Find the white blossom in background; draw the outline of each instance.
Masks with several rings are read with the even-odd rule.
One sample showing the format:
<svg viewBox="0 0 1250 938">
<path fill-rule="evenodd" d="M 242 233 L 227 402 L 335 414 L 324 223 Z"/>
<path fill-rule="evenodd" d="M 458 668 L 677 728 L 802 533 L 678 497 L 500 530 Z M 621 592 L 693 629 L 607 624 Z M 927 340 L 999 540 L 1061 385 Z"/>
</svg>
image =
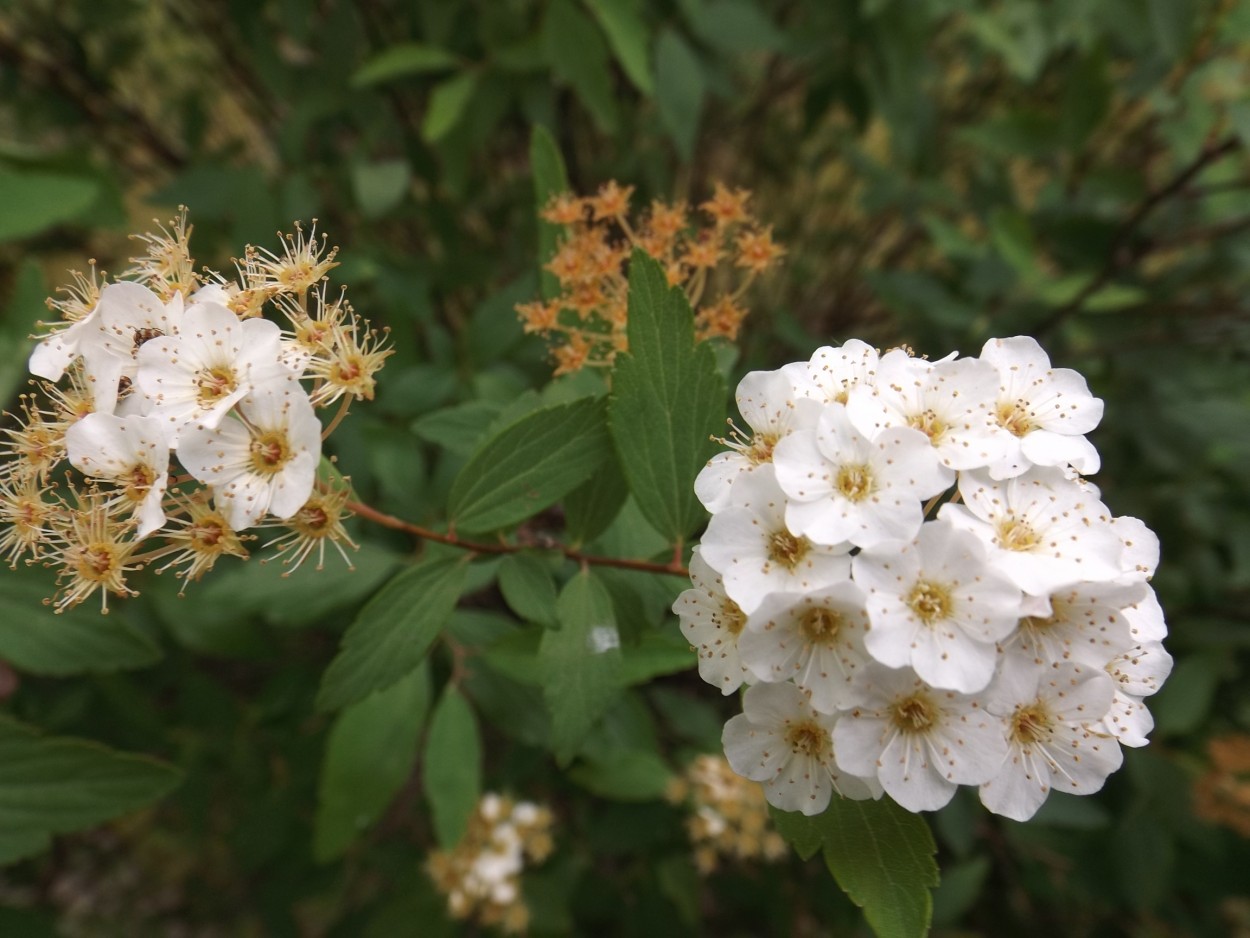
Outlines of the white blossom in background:
<svg viewBox="0 0 1250 938">
<path fill-rule="evenodd" d="M 693 588 L 683 591 L 674 604 L 672 609 L 678 616 L 682 634 L 697 652 L 700 678 L 721 689 L 722 694 L 729 695 L 750 679 L 751 673 L 740 661 L 739 642 L 747 618 L 738 605 L 725 593 L 722 578 L 703 560 L 701 548 L 695 547 L 689 567 Z"/>
<path fill-rule="evenodd" d="M 1053 788 L 1079 794 L 1096 791 L 1121 762 L 1121 746 L 1143 746 L 1154 723 L 1146 704 L 1171 671 L 1163 612 L 1149 583 L 1159 562 L 1159 539 L 1138 518 L 1113 516 L 1087 474 L 1099 468 L 1099 455 L 1087 438 L 1104 409 L 1077 372 L 1055 367 L 1034 339 L 1017 337 L 988 341 L 978 358 L 917 359 L 907 348 L 880 352 L 857 340 L 818 349 L 810 360 L 748 375 L 738 389 L 739 406 L 751 431 L 738 433 L 700 474 L 696 493 L 712 515 L 691 565 L 693 584 L 673 607 L 699 659 L 700 675 L 726 693 L 747 684 L 743 713 L 729 721 L 722 740 L 735 772 L 764 783 L 769 802 L 781 809 L 817 813 L 835 791 L 884 792 L 910 811 L 936 810 L 962 785 L 977 786 L 987 809 L 1014 818 L 1030 818 Z"/>
<path fill-rule="evenodd" d="M 729 506 L 732 483 L 741 474 L 753 471 L 757 466 L 771 462 L 776 445 L 795 430 L 814 426 L 820 414 L 820 405 L 813 401 L 797 397 L 789 379 L 780 371 L 756 371 L 746 375 L 739 384 L 736 393 L 737 406 L 751 433 L 734 429 L 729 439 L 723 441 L 730 448 L 711 459 L 695 480 L 695 493 L 710 513 Z"/>
<path fill-rule="evenodd" d="M 881 789 L 870 777 L 859 778 L 841 769 L 835 761 L 831 731 L 838 718 L 813 711 L 805 694 L 792 683 L 755 684 L 747 690 L 743 699 L 744 712 L 730 719 L 724 728 L 723 739 L 726 756 L 734 770 L 745 777 L 762 783 L 767 801 L 779 809 L 811 815 L 818 814 L 826 809 L 833 794 L 858 800 L 880 797 Z"/>
</svg>

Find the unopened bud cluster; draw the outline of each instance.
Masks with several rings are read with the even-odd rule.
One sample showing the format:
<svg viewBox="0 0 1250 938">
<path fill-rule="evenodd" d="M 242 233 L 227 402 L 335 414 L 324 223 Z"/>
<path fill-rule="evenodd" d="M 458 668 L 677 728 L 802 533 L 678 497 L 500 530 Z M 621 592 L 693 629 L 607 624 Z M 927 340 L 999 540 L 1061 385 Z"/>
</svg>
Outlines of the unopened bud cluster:
<svg viewBox="0 0 1250 938">
<path fill-rule="evenodd" d="M 772 828 L 766 800 L 760 784 L 737 774 L 722 756 L 703 754 L 695 758 L 680 776 L 673 779 L 666 794 L 670 802 L 687 804 L 692 811 L 686 823 L 697 869 L 705 874 L 715 871 L 724 860 L 743 862 L 760 860 L 777 861 L 788 855 L 788 848 L 783 838 Z"/>
<path fill-rule="evenodd" d="M 776 264 L 785 251 L 773 241 L 770 228 L 759 225 L 745 206 L 751 193 L 717 184 L 712 198 L 701 204 L 695 217 L 684 203 L 653 202 L 645 214 L 630 221 L 630 201 L 633 189 L 609 181 L 595 196 L 579 197 L 567 192 L 556 196 L 540 213 L 544 221 L 563 226 L 566 234 L 546 268 L 559 280 L 561 294 L 551 301 L 522 304 L 517 308 L 526 332 L 540 333 L 551 339 L 557 374 L 575 372 L 584 367 L 609 367 L 617 353 L 627 349 L 628 291 L 627 262 L 634 248 L 642 250 L 663 265 L 670 285 L 682 287 L 693 309 L 699 338 L 735 338 L 748 311 L 742 300 L 755 278 Z"/>
<path fill-rule="evenodd" d="M 185 213 L 166 228 L 140 238 L 148 250 L 113 283 L 93 269 L 48 305 L 60 314 L 30 356 L 35 391 L 25 395 L 0 448 L 8 458 L 0 469 L 0 555 L 11 564 L 39 561 L 59 571 L 55 608 L 60 612 L 99 592 L 104 612 L 110 595 L 133 595 L 128 576 L 150 563 L 187 581 L 197 580 L 224 555 L 247 557 L 248 528 L 269 528 L 275 535 L 263 545 L 293 569 L 314 553 L 322 564 L 326 545 L 354 547 L 342 525 L 349 496 L 342 482 L 318 481 L 322 444 L 353 400 L 374 397 L 374 376 L 390 352 L 342 295 L 328 296 L 325 279 L 337 253 L 313 232 L 286 235 L 279 253 L 248 247 L 233 279 L 194 270 Z M 316 411 L 337 404 L 337 414 L 324 429 Z"/>
<path fill-rule="evenodd" d="M 522 894 L 520 878 L 527 862 L 540 863 L 550 855 L 554 846 L 551 834 L 553 818 L 549 810 L 532 803 L 488 793 L 482 797 L 463 837 L 454 849 L 434 853 L 429 859 L 427 868 L 438 890 L 446 897 L 451 917 L 517 933 L 525 931 L 529 922 L 529 911 Z"/>
<path fill-rule="evenodd" d="M 879 798 L 883 792 L 912 812 L 941 808 L 961 785 L 975 786 L 989 810 L 1021 821 L 1034 815 L 1052 789 L 1079 795 L 1097 791 L 1122 762 L 1121 745 L 1142 746 L 1154 724 L 1142 699 L 1156 692 L 1171 669 L 1163 613 L 1148 582 L 1158 561 L 1158 540 L 1139 519 L 1113 516 L 1085 476 L 1099 469 L 1099 455 L 1086 436 L 1102 418 L 1102 406 L 1076 371 L 1054 367 L 1035 339 L 990 339 L 977 358 L 917 359 L 906 348 L 880 353 L 858 340 L 818 350 L 809 361 L 746 375 L 736 393 L 745 424 L 698 476 L 696 492 L 713 517 L 691 563 L 692 586 L 674 604 L 684 634 L 698 651 L 700 675 L 728 695 L 746 684 L 742 713 L 728 721 L 722 739 L 733 769 L 763 783 L 768 802 L 784 810 L 821 813 L 835 792 L 847 798 Z"/>
</svg>

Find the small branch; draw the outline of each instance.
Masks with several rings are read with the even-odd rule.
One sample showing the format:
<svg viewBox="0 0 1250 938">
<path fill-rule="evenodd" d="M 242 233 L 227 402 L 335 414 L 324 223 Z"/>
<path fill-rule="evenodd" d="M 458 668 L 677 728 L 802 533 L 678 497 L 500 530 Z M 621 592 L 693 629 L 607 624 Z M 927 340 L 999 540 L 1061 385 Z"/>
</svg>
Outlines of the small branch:
<svg viewBox="0 0 1250 938">
<path fill-rule="evenodd" d="M 1207 167 L 1238 148 L 1238 141 L 1234 136 L 1208 145 L 1194 159 L 1165 185 L 1147 194 L 1120 226 L 1113 238 L 1102 268 L 1068 303 L 1056 310 L 1036 327 L 1034 334 L 1039 337 L 1059 326 L 1068 317 L 1079 310 L 1091 296 L 1111 281 L 1117 273 L 1141 252 L 1125 250 L 1143 222 L 1163 203 L 1182 192 L 1191 181 Z"/>
<path fill-rule="evenodd" d="M 380 511 L 360 502 L 348 501 L 345 508 L 362 518 L 388 528 L 406 533 L 416 537 L 480 554 L 499 555 L 510 554 L 533 548 L 534 545 L 477 542 L 463 539 L 452 533 L 441 533 L 412 523 Z M 557 550 L 567 558 L 583 565 L 609 567 L 630 570 L 680 576 L 689 576 L 688 570 L 677 559 L 667 564 L 631 559 L 590 555 L 569 547 L 557 544 L 544 545 L 543 549 Z"/>
</svg>

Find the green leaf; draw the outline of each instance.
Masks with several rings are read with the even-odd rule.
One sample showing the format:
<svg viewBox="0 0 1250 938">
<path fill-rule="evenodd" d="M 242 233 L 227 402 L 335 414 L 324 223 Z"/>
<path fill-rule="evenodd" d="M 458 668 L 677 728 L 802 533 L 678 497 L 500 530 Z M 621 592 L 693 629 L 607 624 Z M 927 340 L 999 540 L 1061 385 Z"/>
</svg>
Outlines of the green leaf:
<svg viewBox="0 0 1250 938">
<path fill-rule="evenodd" d="M 415 671 L 388 688 L 342 710 L 330 730 L 319 780 L 317 813 L 314 822 L 314 857 L 322 863 L 339 857 L 361 833 L 376 822 L 413 771 L 420 733 L 430 706 L 429 665 L 423 662 Z"/>
<path fill-rule="evenodd" d="M 423 759 L 423 785 L 431 810 L 434 827 L 440 845 L 445 849 L 453 848 L 462 838 L 480 797 L 482 785 L 482 749 L 477 722 L 471 707 L 459 690 L 449 683 L 432 718 Z"/>
<path fill-rule="evenodd" d="M 862 907 L 869 924 L 879 938 L 919 938 L 927 933 L 932 915 L 932 889 L 940 880 L 934 857 L 936 846 L 925 818 L 906 811 L 887 798 L 876 801 L 857 801 L 835 797 L 820 819 L 824 835 L 824 860 L 840 887 L 856 905 Z"/>
<path fill-rule="evenodd" d="M 620 512 L 629 494 L 628 485 L 615 457 L 607 460 L 593 476 L 565 497 L 563 503 L 565 514 L 565 536 L 570 546 L 579 546 L 596 538 L 608 528 Z"/>
<path fill-rule="evenodd" d="M 787 812 L 770 805 L 769 810 L 774 825 L 778 832 L 795 850 L 798 855 L 805 861 L 816 855 L 823 846 L 825 833 L 819 817 L 806 816 L 798 812 Z"/>
<path fill-rule="evenodd" d="M 691 24 L 699 37 L 709 44 L 731 54 L 735 54 L 760 50 L 773 50 L 781 48 L 785 43 L 785 37 L 752 0 L 714 0 L 705 6 L 701 6 Z"/>
<path fill-rule="evenodd" d="M 101 192 L 99 181 L 85 177 L 42 172 L 17 172 L 0 168 L 0 238 L 0 242 L 29 237 L 40 233 L 56 225 L 73 220 L 91 207 Z"/>
<path fill-rule="evenodd" d="M 629 685 L 645 683 L 656 677 L 685 672 L 697 666 L 697 656 L 687 640 L 679 633 L 674 625 L 669 631 L 654 630 L 644 633 L 637 644 L 626 645 L 623 649 L 623 661 L 621 675 L 622 684 Z"/>
<path fill-rule="evenodd" d="M 615 133 L 619 119 L 607 48 L 599 31 L 591 20 L 568 0 L 554 0 L 548 5 L 542 28 L 546 58 L 556 75 L 571 87 L 590 113 L 599 129 L 606 134 Z"/>
<path fill-rule="evenodd" d="M 87 603 L 58 615 L 42 601 L 54 588 L 51 572 L 40 567 L 23 568 L 2 571 L 6 582 L 0 592 L 0 658 L 9 662 L 19 671 L 38 675 L 60 676 L 90 672 L 102 672 L 147 666 L 159 660 L 162 652 L 153 641 L 130 625 L 123 616 L 115 612 L 103 617 L 93 603 Z"/>
<path fill-rule="evenodd" d="M 458 63 L 455 56 L 442 48 L 418 43 L 402 43 L 390 47 L 372 57 L 354 73 L 351 79 L 352 86 L 359 88 L 390 81 L 403 76 L 448 70 L 456 67 Z"/>
<path fill-rule="evenodd" d="M 615 751 L 604 760 L 585 760 L 568 771 L 570 779 L 600 797 L 625 801 L 655 801 L 663 798 L 672 776 L 671 770 L 657 753 L 643 750 Z"/>
<path fill-rule="evenodd" d="M 181 781 L 181 774 L 171 766 L 149 757 L 116 752 L 91 741 L 40 736 L 37 729 L 0 717 L 0 831 L 4 832 L 0 853 L 12 858 L 43 848 L 48 834 L 60 834 L 87 828 L 146 805 L 165 795 Z"/>
<path fill-rule="evenodd" d="M 544 694 L 552 719 L 551 746 L 561 766 L 570 762 L 584 739 L 619 692 L 622 666 L 619 635 L 614 619 L 611 600 L 605 588 L 589 570 L 584 570 L 566 584 L 557 601 L 557 616 L 561 628 L 544 632 L 538 649 L 544 681 Z"/>
<path fill-rule="evenodd" d="M 395 576 L 361 610 L 344 636 L 340 650 L 324 673 L 317 701 L 319 709 L 332 710 L 362 700 L 375 692 L 389 687 L 416 669 L 425 658 L 433 642 L 452 614 L 460 594 L 467 567 L 464 558 L 425 560 Z"/>
<path fill-rule="evenodd" d="M 461 120 L 478 87 L 479 75 L 476 71 L 465 71 L 438 84 L 431 94 L 427 110 L 421 125 L 422 138 L 428 143 L 436 143 L 447 135 Z"/>
<path fill-rule="evenodd" d="M 612 456 L 605 418 L 606 404 L 602 398 L 585 398 L 572 403 L 539 409 L 511 424 L 483 445 L 462 469 L 451 488 L 448 512 L 457 529 L 466 532 L 485 532 L 512 525 L 543 510 L 591 476 Z"/>
<path fill-rule="evenodd" d="M 553 196 L 570 191 L 563 159 L 557 144 L 546 128 L 536 124 L 532 132 L 530 146 L 530 161 L 534 182 L 536 209 L 541 213 Z M 555 275 L 543 267 L 554 256 L 563 227 L 539 218 L 539 263 L 543 299 L 551 300 L 560 294 L 559 282 Z"/>
<path fill-rule="evenodd" d="M 49 312 L 43 303 L 49 292 L 40 264 L 30 257 L 20 262 L 13 279 L 12 292 L 7 295 L 7 305 L 0 330 L 0 400 L 11 401 L 15 397 L 18 387 L 29 379 L 28 361 L 32 350 L 32 343 L 28 335 L 35 331 L 39 318 Z"/>
<path fill-rule="evenodd" d="M 673 140 L 681 157 L 688 161 L 692 158 L 706 91 L 706 81 L 702 67 L 695 53 L 680 35 L 667 28 L 659 38 L 656 50 L 656 101 L 661 122 Z"/>
<path fill-rule="evenodd" d="M 393 159 L 368 163 L 357 163 L 352 167 L 351 176 L 356 203 L 365 217 L 369 219 L 379 218 L 400 203 L 407 192 L 411 179 L 411 170 L 406 160 Z"/>
<path fill-rule="evenodd" d="M 616 357 L 609 408 L 610 427 L 620 463 L 640 511 L 656 530 L 672 541 L 685 537 L 706 521 L 706 513 L 692 491 L 694 479 L 714 450 L 710 437 L 722 427 L 727 392 L 709 345 L 694 345 L 693 313 L 681 289 L 669 286 L 660 264 L 640 251 L 635 251 L 630 271 L 628 338 L 629 352 Z"/>
<path fill-rule="evenodd" d="M 533 553 L 524 552 L 506 556 L 501 563 L 498 574 L 499 587 L 508 606 L 523 620 L 549 626 L 555 625 L 555 610 L 557 599 L 557 588 L 548 563 Z"/>
<path fill-rule="evenodd" d="M 420 418 L 412 424 L 412 431 L 420 438 L 459 455 L 468 457 L 480 445 L 482 436 L 500 411 L 499 405 L 482 401 L 471 401 L 435 411 Z"/>
<path fill-rule="evenodd" d="M 654 93 L 654 83 L 652 79 L 648 46 L 649 33 L 639 14 L 635 3 L 625 0 L 585 0 L 588 6 L 606 35 L 613 53 L 632 82 L 643 94 L 650 95 Z"/>
</svg>

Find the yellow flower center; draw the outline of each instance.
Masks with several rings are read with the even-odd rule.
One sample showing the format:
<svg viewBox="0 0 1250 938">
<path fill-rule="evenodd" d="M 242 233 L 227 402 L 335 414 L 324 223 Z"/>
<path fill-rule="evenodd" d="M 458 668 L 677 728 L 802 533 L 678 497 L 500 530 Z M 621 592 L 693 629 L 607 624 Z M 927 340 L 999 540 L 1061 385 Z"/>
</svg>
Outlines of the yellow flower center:
<svg viewBox="0 0 1250 938">
<path fill-rule="evenodd" d="M 204 371 L 200 372 L 197 379 L 198 399 L 201 405 L 211 405 L 234 391 L 238 387 L 234 371 L 225 367 L 215 367 Z"/>
<path fill-rule="evenodd" d="M 875 481 L 869 466 L 862 464 L 848 464 L 840 467 L 837 474 L 834 485 L 836 491 L 851 502 L 860 502 L 871 494 L 875 488 Z"/>
<path fill-rule="evenodd" d="M 150 468 L 143 464 L 135 464 L 125 479 L 126 483 L 125 494 L 128 499 L 135 502 L 142 501 L 147 495 L 155 479 L 154 474 Z"/>
<path fill-rule="evenodd" d="M 1008 518 L 998 524 L 996 541 L 1004 550 L 1019 551 L 1029 551 L 1038 545 L 1041 539 L 1031 526 L 1025 521 L 1015 518 Z"/>
<path fill-rule="evenodd" d="M 939 443 L 949 427 L 930 409 L 923 412 L 909 417 L 907 422 L 909 426 L 926 434 L 934 444 Z"/>
<path fill-rule="evenodd" d="M 736 636 L 742 632 L 746 622 L 746 617 L 736 602 L 726 597 L 722 602 L 719 618 L 719 622 L 731 635 Z"/>
<path fill-rule="evenodd" d="M 270 431 L 255 437 L 250 444 L 250 459 L 252 470 L 261 475 L 273 475 L 279 472 L 292 456 L 285 436 L 281 433 Z"/>
<path fill-rule="evenodd" d="M 1010 734 L 1013 741 L 1022 745 L 1035 744 L 1049 738 L 1053 727 L 1053 718 L 1042 702 L 1035 702 L 1017 707 L 1012 715 L 1010 723 Z"/>
<path fill-rule="evenodd" d="M 996 410 L 996 419 L 999 425 L 1019 438 L 1025 436 L 1037 427 L 1025 402 L 1021 400 L 1000 402 Z"/>
<path fill-rule="evenodd" d="M 919 691 L 909 696 L 895 702 L 890 709 L 890 720 L 897 729 L 905 733 L 921 733 L 929 729 L 937 722 L 938 712 L 924 692 Z"/>
<path fill-rule="evenodd" d="M 804 613 L 799 622 L 800 631 L 808 643 L 831 645 L 836 641 L 843 623 L 843 616 L 837 611 L 822 607 L 811 609 Z"/>
<path fill-rule="evenodd" d="M 904 599 L 905 604 L 927 625 L 931 625 L 935 622 L 949 617 L 953 610 L 953 600 L 949 589 L 946 585 L 922 579 L 915 584 Z"/>
<path fill-rule="evenodd" d="M 805 537 L 797 537 L 787 531 L 783 530 L 774 533 L 770 536 L 768 552 L 770 559 L 787 570 L 792 571 L 799 565 L 810 550 L 811 544 Z"/>
<path fill-rule="evenodd" d="M 786 730 L 786 741 L 793 752 L 803 755 L 821 757 L 831 748 L 831 740 L 828 732 L 815 721 L 810 720 L 792 725 Z"/>
</svg>

